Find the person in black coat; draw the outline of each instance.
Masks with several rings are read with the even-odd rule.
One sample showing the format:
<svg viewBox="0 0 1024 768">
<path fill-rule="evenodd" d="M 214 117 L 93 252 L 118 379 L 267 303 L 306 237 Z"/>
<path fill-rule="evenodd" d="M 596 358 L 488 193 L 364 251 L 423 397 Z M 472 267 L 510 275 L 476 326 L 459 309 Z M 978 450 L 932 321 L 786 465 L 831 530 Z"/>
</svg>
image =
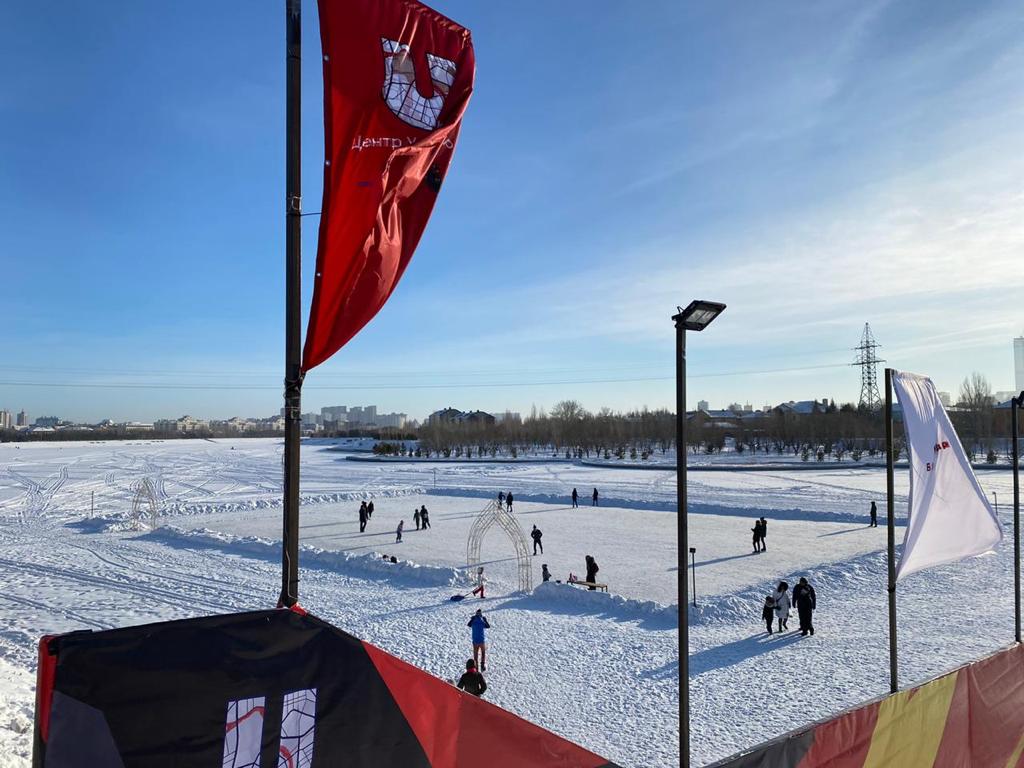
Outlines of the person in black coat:
<svg viewBox="0 0 1024 768">
<path fill-rule="evenodd" d="M 592 506 L 599 506 L 599 494 L 597 488 L 595 487 L 592 493 Z"/>
<path fill-rule="evenodd" d="M 759 518 L 760 526 L 760 551 L 765 553 L 766 549 L 766 545 L 765 541 L 767 532 L 767 520 L 763 516 Z"/>
<path fill-rule="evenodd" d="M 816 593 L 805 577 L 801 577 L 793 592 L 793 600 L 798 612 L 801 636 L 814 635 L 814 629 L 812 619 L 813 612 L 816 608 Z"/>
<path fill-rule="evenodd" d="M 586 581 L 592 585 L 587 588 L 591 591 L 593 591 L 597 588 L 592 584 L 596 584 L 596 576 L 599 570 L 597 563 L 592 555 L 586 555 L 585 559 L 586 565 Z"/>
<path fill-rule="evenodd" d="M 543 554 L 542 531 L 534 525 L 530 534 L 533 541 L 533 554 L 535 557 L 539 546 L 541 554 Z"/>
<path fill-rule="evenodd" d="M 477 671 L 475 661 L 471 659 L 466 662 L 466 672 L 463 674 L 458 682 L 457 687 L 473 695 L 480 697 L 487 690 L 487 685 L 482 674 Z"/>
<path fill-rule="evenodd" d="M 877 527 L 877 509 L 876 504 L 873 500 L 870 507 L 870 522 L 869 527 Z"/>
<path fill-rule="evenodd" d="M 576 488 L 573 488 L 571 496 L 572 502 L 572 507 L 577 509 L 578 505 L 578 493 Z"/>
<path fill-rule="evenodd" d="M 367 518 L 371 520 L 374 510 L 374 504 L 372 500 L 367 504 Z"/>
<path fill-rule="evenodd" d="M 363 502 L 360 507 L 359 512 L 359 516 L 360 532 L 364 532 L 366 527 L 368 516 L 367 511 L 367 507 L 365 502 Z"/>
</svg>

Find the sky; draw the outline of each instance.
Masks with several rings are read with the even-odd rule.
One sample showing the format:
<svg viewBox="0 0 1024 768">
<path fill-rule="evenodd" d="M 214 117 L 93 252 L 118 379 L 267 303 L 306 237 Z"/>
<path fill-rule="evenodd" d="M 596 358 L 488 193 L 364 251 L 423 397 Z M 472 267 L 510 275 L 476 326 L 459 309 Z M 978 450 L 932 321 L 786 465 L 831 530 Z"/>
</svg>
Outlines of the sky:
<svg viewBox="0 0 1024 768">
<path fill-rule="evenodd" d="M 305 379 L 302 410 L 366 403 L 419 418 L 443 406 L 524 413 L 572 398 L 592 410 L 674 406 L 674 312 L 696 297 L 729 305 L 709 329 L 687 337 L 688 402 L 771 404 L 809 398 L 857 401 L 861 374 L 851 364 L 865 323 L 869 321 L 887 365 L 928 375 L 954 395 L 964 377 L 979 370 L 997 391 L 1013 389 L 1012 339 L 1024 331 L 1024 9 L 1019 2 L 836 1 L 776 4 L 691 2 L 612 3 L 438 0 L 434 7 L 472 30 L 477 61 L 476 84 L 449 176 L 417 253 L 391 300 L 354 340 Z M 0 408 L 82 421 L 271 415 L 281 407 L 284 351 L 284 3 L 222 0 L 199 8 L 168 2 L 16 3 L 7 10 L 0 66 L 8 75 L 0 92 L 0 273 L 4 284 Z M 315 3 L 303 2 L 303 209 L 319 211 L 323 154 L 320 53 Z M 306 216 L 303 231 L 304 317 L 308 312 L 318 217 Z"/>
</svg>

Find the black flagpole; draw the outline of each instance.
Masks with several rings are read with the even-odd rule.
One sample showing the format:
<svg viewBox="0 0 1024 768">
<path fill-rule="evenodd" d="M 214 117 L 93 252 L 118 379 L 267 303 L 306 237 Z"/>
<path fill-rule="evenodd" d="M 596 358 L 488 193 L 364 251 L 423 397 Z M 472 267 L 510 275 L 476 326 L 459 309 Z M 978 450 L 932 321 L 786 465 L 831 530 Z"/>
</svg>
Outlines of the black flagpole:
<svg viewBox="0 0 1024 768">
<path fill-rule="evenodd" d="M 1014 574 L 1015 596 L 1015 639 L 1017 643 L 1021 643 L 1021 581 L 1020 558 L 1020 513 L 1019 490 L 1019 467 L 1018 426 L 1019 408 L 1024 399 L 1024 390 L 1019 395 L 1011 400 L 1011 416 L 1013 496 L 1014 524 Z"/>
<path fill-rule="evenodd" d="M 890 690 L 893 694 L 898 691 L 898 670 L 897 647 L 896 606 L 895 526 L 894 521 L 894 462 L 892 406 L 892 369 L 885 368 L 885 419 L 887 458 L 887 518 L 888 604 L 890 671 Z"/>
<path fill-rule="evenodd" d="M 299 475 L 301 414 L 301 228 L 301 135 L 301 0 L 286 0 L 286 294 L 286 351 L 284 405 L 285 424 L 282 583 L 279 605 L 288 608 L 298 602 Z"/>
</svg>

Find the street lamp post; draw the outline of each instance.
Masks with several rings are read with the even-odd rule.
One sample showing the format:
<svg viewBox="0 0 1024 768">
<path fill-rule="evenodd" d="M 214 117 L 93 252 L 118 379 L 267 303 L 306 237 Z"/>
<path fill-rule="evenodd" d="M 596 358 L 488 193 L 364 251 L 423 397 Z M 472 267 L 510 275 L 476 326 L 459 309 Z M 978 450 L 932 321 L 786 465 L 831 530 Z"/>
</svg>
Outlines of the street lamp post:
<svg viewBox="0 0 1024 768">
<path fill-rule="evenodd" d="M 685 390 L 686 363 L 685 358 L 685 334 L 687 330 L 702 332 L 726 307 L 724 303 L 695 300 L 672 317 L 676 331 L 676 455 L 677 485 L 677 568 L 679 616 L 680 720 L 680 768 L 690 768 L 689 729 L 688 621 L 687 581 L 685 574 L 685 557 L 688 550 L 685 423 L 686 419 Z"/>
<path fill-rule="evenodd" d="M 1024 401 L 1024 390 L 1019 395 L 1011 400 L 1012 473 L 1013 485 L 1014 550 L 1015 618 L 1015 639 L 1017 643 L 1021 643 L 1021 582 L 1020 559 L 1020 501 L 1019 478 L 1019 439 L 1018 428 L 1019 410 Z"/>
</svg>

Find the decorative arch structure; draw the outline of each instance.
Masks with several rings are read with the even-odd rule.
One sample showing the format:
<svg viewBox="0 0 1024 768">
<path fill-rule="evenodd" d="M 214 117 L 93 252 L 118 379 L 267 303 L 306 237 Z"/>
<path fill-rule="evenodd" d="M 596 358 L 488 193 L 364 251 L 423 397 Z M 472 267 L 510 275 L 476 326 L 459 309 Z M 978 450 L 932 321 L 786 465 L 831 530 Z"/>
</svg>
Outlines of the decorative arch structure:
<svg viewBox="0 0 1024 768">
<path fill-rule="evenodd" d="M 532 564 L 527 537 L 513 514 L 495 500 L 491 501 L 472 523 L 467 542 L 467 564 L 472 569 L 479 565 L 481 561 L 480 553 L 483 540 L 490 529 L 496 525 L 507 535 L 515 550 L 517 562 L 519 591 L 530 591 L 532 587 Z"/>
<path fill-rule="evenodd" d="M 141 528 L 143 523 L 147 523 L 154 530 L 157 526 L 157 520 L 159 512 L 153 485 L 147 476 L 136 484 L 132 508 L 132 519 L 136 528 Z"/>
</svg>

